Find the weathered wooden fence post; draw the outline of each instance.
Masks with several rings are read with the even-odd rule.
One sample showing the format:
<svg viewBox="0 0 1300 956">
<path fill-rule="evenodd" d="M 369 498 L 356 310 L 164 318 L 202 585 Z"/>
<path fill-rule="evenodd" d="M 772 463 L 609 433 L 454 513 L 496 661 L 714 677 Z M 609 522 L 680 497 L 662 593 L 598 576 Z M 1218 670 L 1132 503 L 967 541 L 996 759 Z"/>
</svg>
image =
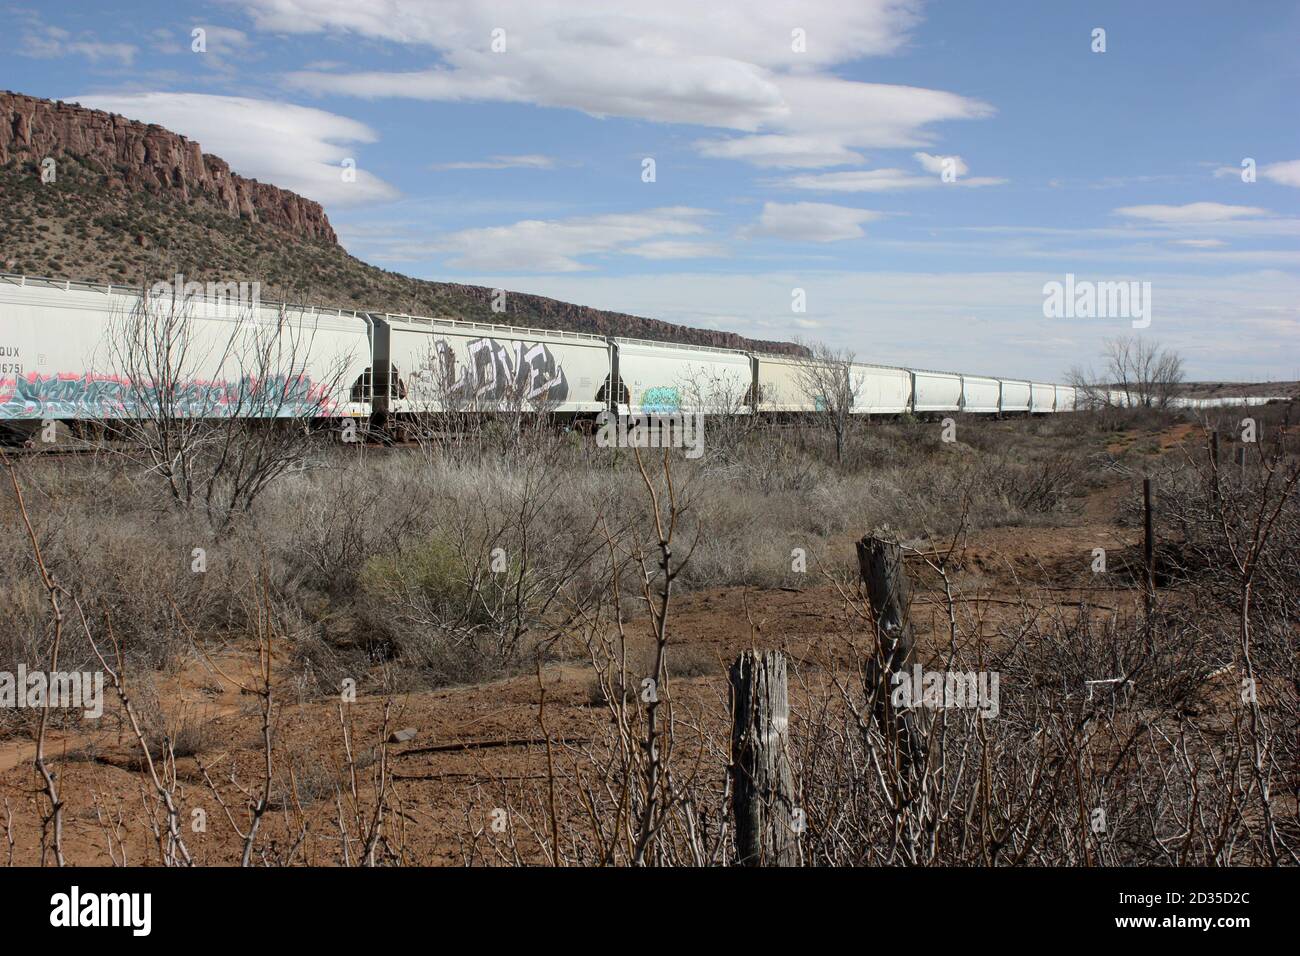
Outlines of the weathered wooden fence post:
<svg viewBox="0 0 1300 956">
<path fill-rule="evenodd" d="M 910 665 L 914 647 L 910 626 L 910 584 L 905 570 L 901 546 L 895 542 L 868 534 L 859 540 L 856 545 L 860 574 L 867 588 L 870 603 L 881 632 L 882 641 L 888 643 L 889 647 L 882 647 L 888 656 L 897 658 L 888 662 L 901 667 L 905 660 Z"/>
<path fill-rule="evenodd" d="M 1212 506 L 1216 512 L 1219 504 L 1219 470 L 1220 460 L 1219 437 L 1217 428 L 1211 432 L 1210 455 L 1210 497 Z"/>
<path fill-rule="evenodd" d="M 789 716 L 786 661 L 781 651 L 744 651 L 731 666 L 729 675 L 732 718 L 731 777 L 737 864 L 749 866 L 790 866 L 798 864 L 797 831 L 802 828 L 793 803 L 794 788 L 788 749 L 788 724 Z"/>
<path fill-rule="evenodd" d="M 1144 588 L 1147 614 L 1151 612 L 1155 589 L 1155 546 L 1154 517 L 1151 480 L 1148 476 L 1143 482 L 1144 530 L 1143 555 L 1144 559 Z"/>
<path fill-rule="evenodd" d="M 909 672 L 915 663 L 915 644 L 910 625 L 911 588 L 904 565 L 902 549 L 898 542 L 868 534 L 856 543 L 859 568 L 877 624 L 878 645 L 875 657 L 868 662 L 866 670 L 866 690 L 877 723 L 887 739 L 897 741 L 900 771 L 905 774 L 923 758 L 921 741 L 910 713 L 897 711 L 892 704 L 892 675 L 899 672 Z"/>
</svg>

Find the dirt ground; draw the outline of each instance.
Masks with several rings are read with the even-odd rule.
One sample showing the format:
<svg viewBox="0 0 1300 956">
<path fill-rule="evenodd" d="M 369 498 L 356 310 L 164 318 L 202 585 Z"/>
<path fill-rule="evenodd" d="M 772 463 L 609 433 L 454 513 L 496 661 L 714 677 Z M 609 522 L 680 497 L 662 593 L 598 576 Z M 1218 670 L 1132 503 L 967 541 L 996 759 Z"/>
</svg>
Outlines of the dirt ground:
<svg viewBox="0 0 1300 956">
<path fill-rule="evenodd" d="M 383 756 L 397 798 L 388 831 L 400 830 L 411 863 L 464 863 L 497 809 L 527 800 L 547 778 L 549 737 L 558 773 L 565 773 L 564 742 L 589 739 L 610 717 L 594 691 L 591 667 L 576 654 L 533 673 L 483 685 L 448 688 L 394 698 L 386 721 L 388 729 L 416 728 L 414 739 L 388 745 Z M 725 588 L 682 594 L 672 604 L 670 649 L 675 715 L 683 726 L 719 725 L 727 710 L 726 665 L 746 647 L 783 648 L 801 665 L 814 671 L 844 634 L 865 633 L 850 603 L 857 598 L 846 576 L 837 583 L 811 570 L 805 587 L 772 589 Z M 238 788 L 257 789 L 263 752 L 256 648 L 235 647 L 209 661 L 195 654 L 156 682 L 163 711 L 196 727 L 196 752 L 176 759 L 181 819 L 192 825 L 196 808 L 206 814 L 206 833 L 187 828 L 185 841 L 198 864 L 238 864 L 247 799 Z M 1141 528 L 1122 521 L 1121 504 L 1136 491 L 1133 478 L 1118 469 L 1063 514 L 1055 527 L 996 527 L 970 536 L 955 572 L 965 593 L 979 595 L 989 627 L 1017 611 L 1018 598 L 1029 591 L 1058 608 L 1131 602 L 1135 594 L 1121 574 L 1101 579 L 1090 570 L 1093 548 L 1104 547 L 1117 567 L 1140 548 Z M 263 825 L 266 841 L 289 840 L 300 808 L 310 825 L 298 862 L 329 862 L 340 852 L 340 819 L 351 819 L 344 722 L 360 765 L 357 804 L 364 808 L 385 720 L 383 699 L 362 697 L 345 709 L 335 700 L 300 700 L 286 665 L 289 649 L 276 647 L 272 662 L 276 748 L 292 756 L 294 797 L 281 785 Z M 68 861 L 83 864 L 157 864 L 160 855 L 148 822 L 153 793 L 135 741 L 106 687 L 107 713 L 97 732 L 53 733 L 49 743 L 65 808 L 64 848 Z M 35 743 L 24 739 L 0 742 L 0 819 L 13 843 L 0 849 L 19 865 L 36 863 L 43 797 L 33 765 Z M 919 562 L 915 569 L 914 619 L 923 653 L 947 639 L 937 579 Z M 1171 455 L 1192 435 L 1192 426 L 1178 426 L 1155 435 L 1122 434 L 1109 446 L 1113 455 L 1138 442 Z M 205 771 L 228 803 L 228 816 L 203 778 Z M 835 543 L 852 566 L 853 539 Z M 645 620 L 633 621 L 627 631 L 649 635 Z M 334 789 L 337 780 L 345 780 L 343 800 Z"/>
</svg>

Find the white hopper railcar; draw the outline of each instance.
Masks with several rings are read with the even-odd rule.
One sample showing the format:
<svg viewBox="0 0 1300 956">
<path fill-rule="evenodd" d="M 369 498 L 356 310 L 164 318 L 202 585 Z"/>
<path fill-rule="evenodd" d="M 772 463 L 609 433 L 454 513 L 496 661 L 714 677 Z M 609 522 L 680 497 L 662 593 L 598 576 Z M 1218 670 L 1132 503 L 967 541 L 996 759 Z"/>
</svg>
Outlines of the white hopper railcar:
<svg viewBox="0 0 1300 956">
<path fill-rule="evenodd" d="M 604 409 L 610 370 L 610 345 L 603 337 L 581 333 L 531 329 L 403 315 L 372 314 L 379 332 L 375 348 L 376 381 L 388 413 L 400 415 L 439 411 L 485 412 L 542 408 L 558 413 L 595 413 Z"/>
<path fill-rule="evenodd" d="M 175 397 L 168 413 L 191 417 L 328 417 L 369 415 L 370 407 L 362 386 L 370 359 L 369 322 L 363 314 L 191 293 L 142 295 L 132 287 L 2 276 L 0 288 L 0 420 L 97 420 L 136 417 L 143 413 L 143 403 L 156 403 L 155 381 L 139 381 L 147 364 L 154 369 L 151 378 L 166 380 Z M 156 370 L 165 345 L 169 356 L 161 374 Z M 153 335 L 152 344 L 146 344 L 142 331 Z"/>
<path fill-rule="evenodd" d="M 1026 413 L 1030 412 L 1031 392 L 1031 383 L 1024 381 L 1003 379 L 1002 383 L 1001 412 L 1005 414 L 1016 413 Z"/>
<path fill-rule="evenodd" d="M 960 410 L 962 395 L 961 375 L 954 373 L 950 373 L 921 370 L 912 371 L 913 388 L 912 411 L 919 413 L 953 411 Z"/>
<path fill-rule="evenodd" d="M 962 380 L 962 411 L 969 413 L 996 414 L 1001 410 L 1001 384 L 998 379 L 985 377 L 963 375 Z"/>
<path fill-rule="evenodd" d="M 893 415 L 905 413 L 909 410 L 912 398 L 912 375 L 909 370 L 895 367 L 855 364 L 850 367 L 850 373 L 854 388 L 855 398 L 853 409 L 854 414 L 870 414 Z"/>
<path fill-rule="evenodd" d="M 808 371 L 808 362 L 796 357 L 764 354 L 755 357 L 757 365 L 758 397 L 758 408 L 759 412 L 778 413 L 788 412 L 803 413 L 817 411 L 815 398 L 808 392 L 815 390 L 817 375 Z"/>
<path fill-rule="evenodd" d="M 615 371 L 622 390 L 626 390 L 627 406 L 620 405 L 618 411 L 634 415 L 690 413 L 719 414 L 750 414 L 754 374 L 752 357 L 746 352 L 613 337 Z"/>
</svg>

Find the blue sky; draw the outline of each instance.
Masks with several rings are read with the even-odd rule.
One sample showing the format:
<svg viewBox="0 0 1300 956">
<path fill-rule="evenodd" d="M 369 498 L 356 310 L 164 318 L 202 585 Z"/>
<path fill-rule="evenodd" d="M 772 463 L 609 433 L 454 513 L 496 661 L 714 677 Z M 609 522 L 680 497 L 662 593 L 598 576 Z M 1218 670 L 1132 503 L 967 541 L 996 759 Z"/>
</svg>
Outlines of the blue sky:
<svg viewBox="0 0 1300 956">
<path fill-rule="evenodd" d="M 480 283 L 764 338 L 821 339 L 871 361 L 1058 379 L 1070 365 L 1095 363 L 1106 338 L 1134 333 L 1129 317 L 1047 318 L 1043 310 L 1047 281 L 1150 282 L 1150 325 L 1143 333 L 1183 352 L 1196 379 L 1300 378 L 1300 3 L 920 2 L 889 0 L 771 3 L 366 0 L 229 0 L 207 3 L 109 2 L 1 6 L 0 87 L 112 110 L 190 135 L 241 172 L 321 200 L 347 249 L 367 261 L 419 277 Z M 1241 163 L 1254 159 L 1254 182 L 1243 182 Z M 802 289 L 807 311 L 793 311 L 794 289 Z M 194 29 L 203 28 L 206 50 L 193 50 Z M 1105 52 L 1094 52 L 1096 28 L 1105 30 Z"/>
</svg>

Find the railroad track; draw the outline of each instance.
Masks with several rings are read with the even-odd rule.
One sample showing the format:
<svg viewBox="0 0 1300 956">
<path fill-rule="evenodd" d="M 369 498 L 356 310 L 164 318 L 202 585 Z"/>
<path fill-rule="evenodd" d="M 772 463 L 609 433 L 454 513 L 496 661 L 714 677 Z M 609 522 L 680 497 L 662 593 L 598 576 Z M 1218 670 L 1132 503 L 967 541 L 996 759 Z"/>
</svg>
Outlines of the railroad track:
<svg viewBox="0 0 1300 956">
<path fill-rule="evenodd" d="M 17 446 L 0 446 L 0 453 L 12 459 L 44 457 L 48 458 L 59 457 L 72 457 L 91 456 L 102 453 L 109 453 L 113 449 L 101 446 L 90 447 L 34 444 Z"/>
</svg>

